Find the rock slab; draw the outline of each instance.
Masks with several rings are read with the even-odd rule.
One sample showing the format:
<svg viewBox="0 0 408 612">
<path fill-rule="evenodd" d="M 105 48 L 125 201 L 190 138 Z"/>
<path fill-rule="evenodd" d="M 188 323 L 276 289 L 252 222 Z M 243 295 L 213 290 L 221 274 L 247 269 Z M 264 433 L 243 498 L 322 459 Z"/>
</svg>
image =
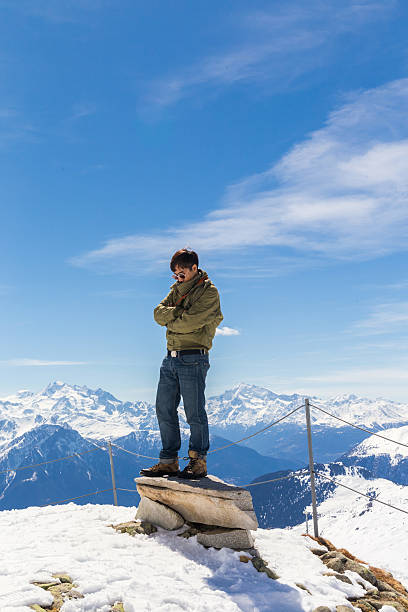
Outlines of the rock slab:
<svg viewBox="0 0 408 612">
<path fill-rule="evenodd" d="M 256 530 L 258 525 L 252 502 L 251 494 L 245 489 L 231 485 L 213 476 L 208 476 L 198 480 L 186 480 L 173 477 L 169 478 L 155 478 L 143 477 L 135 478 L 137 489 L 142 498 L 146 497 L 153 501 L 163 504 L 178 512 L 186 521 L 216 526 L 248 530 Z"/>
<path fill-rule="evenodd" d="M 171 508 L 161 503 L 154 501 L 147 497 L 142 497 L 136 514 L 136 519 L 142 521 L 148 521 L 157 527 L 161 527 L 167 530 L 175 530 L 183 526 L 185 522 L 182 516 L 177 512 Z"/>
</svg>

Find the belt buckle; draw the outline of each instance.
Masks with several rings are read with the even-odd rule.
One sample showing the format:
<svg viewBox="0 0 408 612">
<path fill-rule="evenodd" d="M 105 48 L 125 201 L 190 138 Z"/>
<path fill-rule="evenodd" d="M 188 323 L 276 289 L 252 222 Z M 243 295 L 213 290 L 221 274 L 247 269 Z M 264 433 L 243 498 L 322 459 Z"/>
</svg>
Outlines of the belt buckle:
<svg viewBox="0 0 408 612">
<path fill-rule="evenodd" d="M 171 357 L 177 357 L 177 352 L 176 350 L 172 350 L 170 354 L 171 354 Z"/>
</svg>

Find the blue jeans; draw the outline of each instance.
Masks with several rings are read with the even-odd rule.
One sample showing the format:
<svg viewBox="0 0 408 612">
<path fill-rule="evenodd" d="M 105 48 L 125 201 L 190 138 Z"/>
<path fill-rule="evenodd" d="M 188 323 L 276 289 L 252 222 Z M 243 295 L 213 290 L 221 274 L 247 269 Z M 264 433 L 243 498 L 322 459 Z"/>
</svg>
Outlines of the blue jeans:
<svg viewBox="0 0 408 612">
<path fill-rule="evenodd" d="M 156 400 L 156 412 L 161 436 L 162 448 L 160 455 L 160 459 L 167 463 L 177 458 L 181 444 L 179 422 L 177 409 L 182 396 L 187 421 L 190 427 L 189 450 L 197 451 L 204 458 L 209 448 L 209 439 L 208 422 L 205 407 L 205 381 L 207 372 L 210 366 L 208 354 L 189 354 L 178 357 L 165 356 L 160 369 L 160 377 L 158 385 Z"/>
</svg>

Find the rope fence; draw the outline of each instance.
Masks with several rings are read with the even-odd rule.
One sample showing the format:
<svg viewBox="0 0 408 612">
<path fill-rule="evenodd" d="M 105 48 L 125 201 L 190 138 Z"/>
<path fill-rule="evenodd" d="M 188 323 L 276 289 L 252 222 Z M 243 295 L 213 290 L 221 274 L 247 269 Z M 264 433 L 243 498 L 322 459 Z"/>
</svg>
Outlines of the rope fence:
<svg viewBox="0 0 408 612">
<path fill-rule="evenodd" d="M 212 454 L 241 443 L 263 433 L 293 415 L 302 408 L 306 408 L 306 425 L 308 437 L 309 467 L 294 471 L 287 475 L 258 482 L 254 482 L 237 486 L 245 488 L 258 486 L 285 480 L 304 475 L 309 471 L 310 477 L 312 500 L 313 516 L 315 536 L 318 538 L 317 507 L 314 476 L 320 477 L 330 481 L 338 486 L 349 490 L 360 496 L 365 497 L 371 500 L 408 515 L 408 511 L 378 499 L 378 496 L 374 496 L 361 492 L 330 477 L 320 471 L 315 471 L 312 447 L 312 438 L 310 412 L 310 406 L 325 414 L 367 434 L 376 436 L 394 444 L 408 448 L 408 444 L 399 442 L 343 419 L 315 404 L 310 404 L 307 398 L 304 403 L 289 412 L 261 429 L 240 439 L 209 451 L 208 454 Z M 107 492 L 113 492 L 114 504 L 118 506 L 117 497 L 117 491 L 137 493 L 136 489 L 117 487 L 115 481 L 112 447 L 131 455 L 146 459 L 159 460 L 159 458 L 138 453 L 125 448 L 111 441 L 106 441 L 106 446 L 95 445 L 95 448 L 58 458 L 23 466 L 1 470 L 0 474 L 5 474 L 42 466 L 66 460 L 71 460 L 101 450 L 109 453 L 112 487 L 91 492 L 74 497 L 55 501 L 39 506 L 44 507 L 64 503 Z"/>
<path fill-rule="evenodd" d="M 345 488 L 357 494 L 357 495 L 365 497 L 372 501 L 385 505 L 391 508 L 401 512 L 408 515 L 408 511 L 402 509 L 395 506 L 391 504 L 378 499 L 378 497 L 375 497 L 357 490 L 353 488 L 343 484 L 328 476 L 320 472 L 315 471 L 315 474 L 333 482 L 338 486 Z"/>
<path fill-rule="evenodd" d="M 37 467 L 48 464 L 70 459 L 77 458 L 80 456 L 94 452 L 98 450 L 107 450 L 101 446 L 96 448 L 92 449 L 80 453 L 76 453 L 64 457 L 53 459 L 38 463 L 29 465 L 21 466 L 14 468 L 10 468 L 0 471 L 0 474 L 19 471 L 19 470 Z"/>
<path fill-rule="evenodd" d="M 365 432 L 383 439 L 389 442 L 408 448 L 408 444 L 402 443 L 403 442 L 398 442 L 382 435 L 362 427 L 356 425 L 329 412 L 313 404 L 309 404 L 312 406 L 322 412 L 338 420 L 351 426 L 356 429 L 358 429 Z"/>
</svg>

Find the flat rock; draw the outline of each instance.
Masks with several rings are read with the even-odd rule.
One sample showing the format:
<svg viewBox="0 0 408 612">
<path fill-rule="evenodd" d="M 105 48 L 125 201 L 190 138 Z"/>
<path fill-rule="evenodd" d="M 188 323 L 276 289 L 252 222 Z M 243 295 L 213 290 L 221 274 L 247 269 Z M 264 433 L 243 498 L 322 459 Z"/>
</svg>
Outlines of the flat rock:
<svg viewBox="0 0 408 612">
<path fill-rule="evenodd" d="M 185 522 L 182 516 L 177 512 L 171 508 L 161 503 L 154 501 L 147 497 L 142 497 L 136 514 L 136 519 L 142 521 L 148 521 L 157 527 L 161 527 L 167 530 L 174 530 L 182 527 Z"/>
<path fill-rule="evenodd" d="M 250 492 L 245 489 L 231 485 L 213 476 L 195 480 L 185 480 L 177 478 L 160 478 L 140 477 L 135 479 L 138 491 L 142 498 L 146 497 L 156 502 L 160 502 L 178 512 L 186 521 L 224 527 L 244 529 L 257 529 L 258 525 L 254 511 Z"/>
<path fill-rule="evenodd" d="M 252 536 L 249 531 L 241 529 L 233 529 L 216 528 L 203 532 L 199 532 L 197 535 L 197 541 L 204 546 L 209 547 L 213 547 L 219 549 L 224 548 L 228 548 L 236 550 L 245 550 L 253 547 L 254 541 Z"/>
</svg>

